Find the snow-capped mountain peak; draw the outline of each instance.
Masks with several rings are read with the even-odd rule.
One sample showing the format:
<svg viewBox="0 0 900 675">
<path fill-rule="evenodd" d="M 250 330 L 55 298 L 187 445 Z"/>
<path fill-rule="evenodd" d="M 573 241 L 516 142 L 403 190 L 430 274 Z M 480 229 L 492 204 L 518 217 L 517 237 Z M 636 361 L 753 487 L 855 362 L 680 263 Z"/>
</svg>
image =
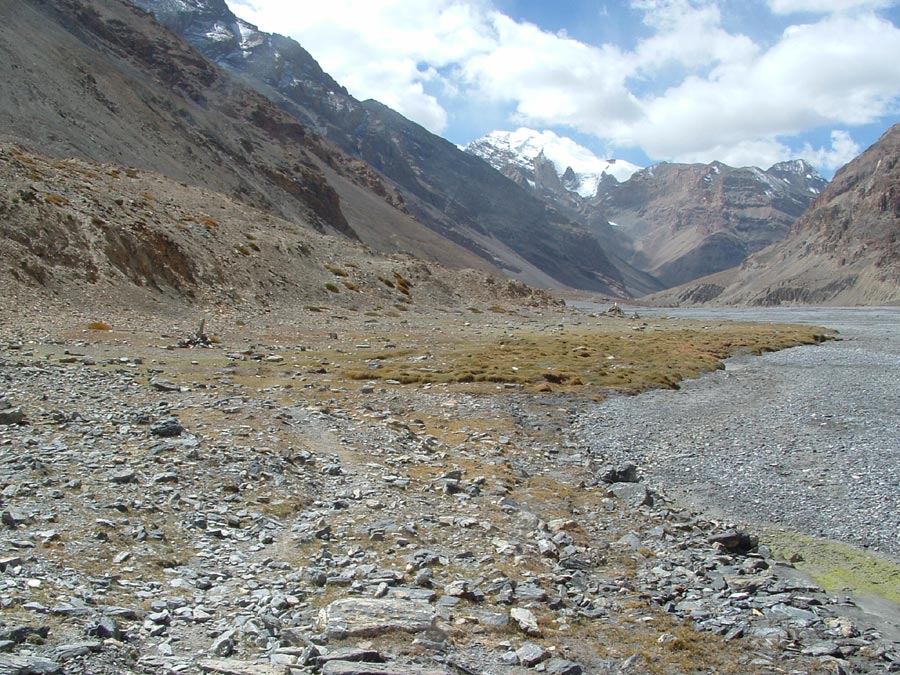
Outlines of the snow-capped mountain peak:
<svg viewBox="0 0 900 675">
<path fill-rule="evenodd" d="M 642 168 L 623 160 L 598 158 L 593 152 L 569 138 L 560 136 L 551 131 L 538 131 L 527 128 L 520 128 L 514 131 L 494 131 L 466 146 L 465 151 L 480 157 L 502 172 L 509 174 L 511 169 L 516 169 L 527 174 L 533 171 L 535 160 L 541 157 L 552 162 L 565 188 L 586 198 L 596 194 L 598 184 L 604 174 L 623 182 Z"/>
<path fill-rule="evenodd" d="M 809 163 L 801 159 L 796 159 L 777 163 L 768 169 L 766 173 L 775 176 L 787 184 L 798 185 L 804 185 L 808 191 L 814 194 L 818 194 L 827 186 L 827 181 Z"/>
</svg>

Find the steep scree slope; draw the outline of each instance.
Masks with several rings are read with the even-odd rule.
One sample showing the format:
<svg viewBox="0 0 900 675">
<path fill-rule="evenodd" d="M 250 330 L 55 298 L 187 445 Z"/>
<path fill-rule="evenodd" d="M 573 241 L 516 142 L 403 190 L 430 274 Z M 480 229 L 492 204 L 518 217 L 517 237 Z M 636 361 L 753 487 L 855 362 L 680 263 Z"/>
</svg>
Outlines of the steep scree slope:
<svg viewBox="0 0 900 675">
<path fill-rule="evenodd" d="M 492 169 L 488 165 L 377 102 L 357 100 L 320 68 L 311 55 L 292 39 L 264 33 L 237 18 L 221 0 L 193 0 L 175 3 L 168 0 L 134 0 L 136 5 L 153 12 L 161 22 L 180 33 L 210 59 L 244 77 L 246 81 L 348 153 L 359 157 L 395 183 L 402 193 L 406 209 L 428 227 L 527 282 L 552 287 L 568 286 L 619 294 L 626 292 L 619 272 L 590 233 Z"/>
<path fill-rule="evenodd" d="M 206 58 L 143 11 L 122 0 L 50 0 L 0 4 L 0 128 L 8 138 L 45 154 L 107 162 L 159 172 L 183 182 L 219 192 L 294 222 L 353 239 L 360 237 L 382 252 L 409 251 L 422 258 L 455 267 L 500 273 L 496 267 L 420 224 L 407 212 L 396 189 L 374 170 L 309 130 L 302 122 Z"/>
<path fill-rule="evenodd" d="M 135 8 L 116 0 L 55 0 L 44 2 L 29 0 L 0 6 L 0 126 L 7 135 L 55 156 L 74 156 L 159 171 L 174 178 L 220 191 L 285 217 L 307 222 L 318 229 L 356 237 L 341 209 L 340 200 L 320 169 L 331 152 L 315 135 L 250 88 L 241 85 Z"/>
</svg>

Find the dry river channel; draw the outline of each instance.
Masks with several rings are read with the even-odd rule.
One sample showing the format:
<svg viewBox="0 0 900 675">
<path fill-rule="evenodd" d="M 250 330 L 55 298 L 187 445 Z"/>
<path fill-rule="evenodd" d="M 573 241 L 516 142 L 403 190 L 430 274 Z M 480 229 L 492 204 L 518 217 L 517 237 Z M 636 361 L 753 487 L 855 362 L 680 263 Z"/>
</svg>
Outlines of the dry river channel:
<svg viewBox="0 0 900 675">
<path fill-rule="evenodd" d="M 744 523 L 775 524 L 787 529 L 874 549 L 900 561 L 900 308 L 852 309 L 815 308 L 667 310 L 658 313 L 670 316 L 815 324 L 839 330 L 838 339 L 816 346 L 800 347 L 760 356 L 741 356 L 727 360 L 725 369 L 683 384 L 680 390 L 653 391 L 639 396 L 614 398 L 581 417 L 577 426 L 581 442 L 612 461 L 632 461 L 638 464 L 646 480 L 695 507 Z M 643 317 L 652 320 L 652 313 L 642 310 Z"/>
<path fill-rule="evenodd" d="M 681 503 L 752 528 L 774 526 L 784 530 L 846 543 L 900 561 L 900 308 L 784 308 L 639 310 L 646 321 L 660 315 L 695 319 L 725 319 L 814 324 L 839 330 L 838 339 L 816 346 L 800 347 L 760 356 L 741 356 L 727 360 L 725 369 L 683 384 L 680 390 L 655 391 L 633 397 L 616 397 L 582 415 L 575 424 L 576 441 L 612 463 L 630 461 L 638 465 L 645 481 Z"/>
</svg>

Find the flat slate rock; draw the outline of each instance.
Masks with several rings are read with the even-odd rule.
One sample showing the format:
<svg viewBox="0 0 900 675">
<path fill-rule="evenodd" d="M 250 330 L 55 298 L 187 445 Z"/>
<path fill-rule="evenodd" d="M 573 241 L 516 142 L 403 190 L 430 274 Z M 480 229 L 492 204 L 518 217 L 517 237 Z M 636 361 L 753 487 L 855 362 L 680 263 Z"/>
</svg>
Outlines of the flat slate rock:
<svg viewBox="0 0 900 675">
<path fill-rule="evenodd" d="M 163 437 L 167 438 L 179 436 L 185 431 L 185 427 L 174 417 L 170 417 L 158 421 L 152 424 L 149 430 L 151 434 L 159 437 Z"/>
<path fill-rule="evenodd" d="M 392 663 L 384 664 L 333 660 L 325 663 L 322 669 L 322 675 L 448 675 L 449 671 L 438 669 L 426 669 L 415 666 Z"/>
<path fill-rule="evenodd" d="M 551 655 L 549 651 L 541 645 L 529 642 L 524 644 L 515 652 L 521 665 L 528 667 L 532 667 L 548 659 Z"/>
<path fill-rule="evenodd" d="M 283 666 L 276 666 L 265 664 L 245 662 L 233 659 L 208 659 L 200 662 L 199 665 L 204 672 L 215 673 L 221 675 L 284 675 L 285 669 Z"/>
<path fill-rule="evenodd" d="M 325 631 L 329 637 L 338 639 L 348 637 L 375 636 L 391 631 L 399 631 L 413 633 L 426 631 L 432 627 L 435 617 L 434 609 L 425 602 L 413 600 L 401 600 L 390 598 L 351 598 L 334 601 L 321 610 L 318 619 L 319 629 Z"/>
<path fill-rule="evenodd" d="M 25 417 L 24 412 L 19 408 L 14 409 L 9 409 L 0 411 L 0 425 L 10 425 L 8 426 L 23 424 Z"/>
<path fill-rule="evenodd" d="M 515 621 L 519 628 L 526 633 L 533 636 L 541 636 L 542 633 L 538 625 L 536 616 L 529 609 L 516 607 L 510 610 L 510 618 Z"/>
<path fill-rule="evenodd" d="M 64 662 L 80 656 L 83 656 L 93 652 L 97 652 L 101 651 L 103 644 L 98 641 L 83 641 L 81 642 L 60 645 L 53 650 L 54 659 L 60 661 Z"/>
<path fill-rule="evenodd" d="M 169 380 L 158 377 L 152 377 L 149 382 L 150 386 L 154 389 L 161 392 L 176 392 L 180 391 L 180 386 Z"/>
<path fill-rule="evenodd" d="M 63 673 L 63 669 L 60 664 L 45 658 L 5 654 L 0 654 L 0 675 L 55 675 Z"/>
<path fill-rule="evenodd" d="M 652 498 L 647 488 L 643 485 L 638 483 L 619 482 L 610 484 L 608 487 L 609 492 L 614 496 L 632 507 L 638 507 L 652 504 Z"/>
<path fill-rule="evenodd" d="M 583 668 L 577 663 L 564 659 L 556 657 L 551 659 L 545 663 L 545 667 L 544 671 L 546 675 L 583 675 Z"/>
<path fill-rule="evenodd" d="M 319 663 L 324 663 L 335 660 L 350 662 L 379 663 L 384 663 L 385 659 L 378 651 L 370 649 L 364 649 L 356 647 L 343 647 L 334 650 L 323 656 L 318 657 Z"/>
<path fill-rule="evenodd" d="M 601 467 L 597 474 L 598 478 L 603 482 L 608 484 L 619 483 L 634 483 L 639 481 L 637 467 L 632 462 L 625 462 L 616 466 L 608 464 Z"/>
<path fill-rule="evenodd" d="M 719 544 L 730 552 L 735 553 L 744 554 L 756 548 L 759 542 L 757 538 L 741 530 L 733 529 L 728 529 L 726 531 L 712 535 L 708 538 L 709 543 L 714 544 Z"/>
</svg>

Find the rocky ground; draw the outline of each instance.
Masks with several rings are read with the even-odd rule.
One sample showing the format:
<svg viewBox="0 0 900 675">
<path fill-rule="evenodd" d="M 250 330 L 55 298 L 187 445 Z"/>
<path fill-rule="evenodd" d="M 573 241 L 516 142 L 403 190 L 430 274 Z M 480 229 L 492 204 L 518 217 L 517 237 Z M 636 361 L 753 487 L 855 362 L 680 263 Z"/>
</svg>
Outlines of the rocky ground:
<svg viewBox="0 0 900 675">
<path fill-rule="evenodd" d="M 674 505 L 661 485 L 649 489 L 634 466 L 586 446 L 571 426 L 597 404 L 586 398 L 553 391 L 537 394 L 506 385 L 454 386 L 342 379 L 332 364 L 351 353 L 411 348 L 448 331 L 504 334 L 518 320 L 562 331 L 582 320 L 573 313 L 547 308 L 520 310 L 515 315 L 415 313 L 408 316 L 323 320 L 314 314 L 291 326 L 207 326 L 216 341 L 188 340 L 196 327 L 186 321 L 163 324 L 124 322 L 113 330 L 92 330 L 71 317 L 4 324 L 0 352 L 0 673 L 213 673 L 245 675 L 300 673 L 402 675 L 422 673 L 574 675 L 578 673 L 871 673 L 900 671 L 900 648 L 871 626 L 848 617 L 846 601 L 813 585 L 749 533 Z"/>
</svg>

